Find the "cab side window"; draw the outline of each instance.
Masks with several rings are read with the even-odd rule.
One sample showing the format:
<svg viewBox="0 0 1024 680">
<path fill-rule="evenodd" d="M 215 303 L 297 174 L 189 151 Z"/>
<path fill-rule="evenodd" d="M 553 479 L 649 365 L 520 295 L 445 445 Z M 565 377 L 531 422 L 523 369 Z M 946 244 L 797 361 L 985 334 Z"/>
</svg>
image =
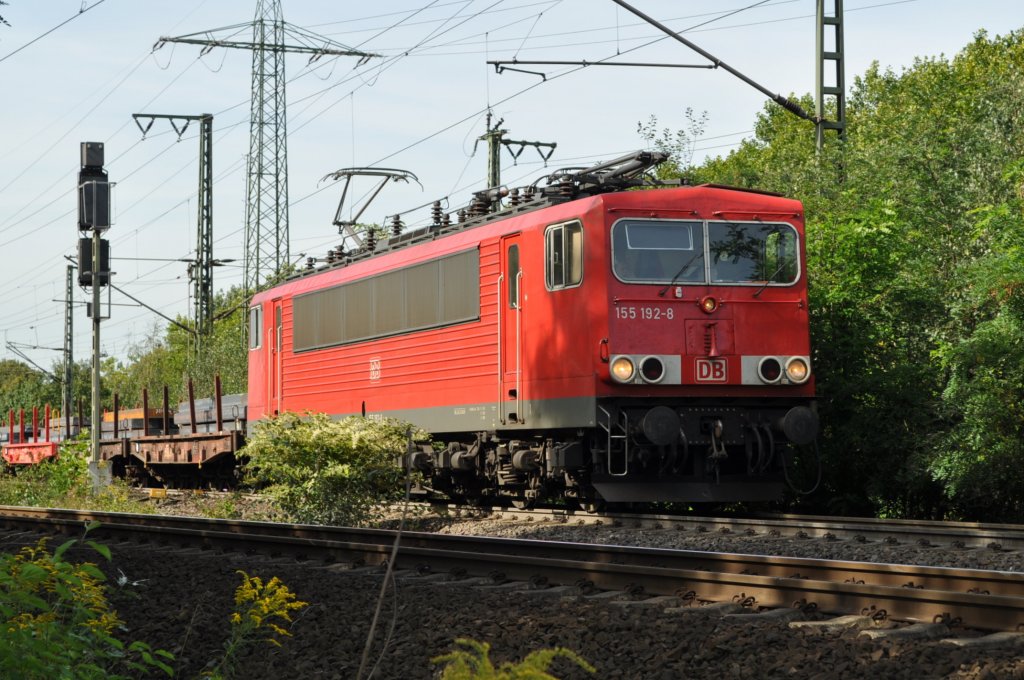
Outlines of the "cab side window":
<svg viewBox="0 0 1024 680">
<path fill-rule="evenodd" d="M 519 287 L 521 270 L 519 260 L 519 248 L 517 244 L 513 244 L 508 247 L 507 254 L 507 266 L 509 278 L 508 285 L 508 304 L 509 308 L 514 309 L 519 308 Z"/>
<path fill-rule="evenodd" d="M 262 331 L 262 311 L 260 306 L 252 306 L 249 311 L 249 349 L 257 349 L 261 347 Z"/>
<path fill-rule="evenodd" d="M 583 228 L 579 221 L 549 226 L 545 234 L 545 277 L 548 290 L 557 290 L 581 285 L 583 270 Z"/>
</svg>

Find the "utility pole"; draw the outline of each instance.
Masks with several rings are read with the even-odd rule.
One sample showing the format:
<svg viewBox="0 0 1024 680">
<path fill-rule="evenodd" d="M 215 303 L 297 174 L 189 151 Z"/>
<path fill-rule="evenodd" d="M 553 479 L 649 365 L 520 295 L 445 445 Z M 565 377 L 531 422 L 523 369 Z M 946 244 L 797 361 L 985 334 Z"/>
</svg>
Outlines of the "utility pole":
<svg viewBox="0 0 1024 680">
<path fill-rule="evenodd" d="M 250 147 L 247 166 L 247 201 L 245 227 L 244 285 L 247 294 L 254 292 L 258 286 L 290 261 L 289 243 L 285 76 L 285 53 L 302 53 L 310 55 L 310 63 L 325 56 L 358 56 L 363 61 L 378 55 L 356 50 L 324 37 L 284 22 L 280 0 L 257 0 L 256 16 L 252 24 L 252 41 L 239 41 L 231 38 L 239 29 L 238 25 L 175 37 L 160 37 L 157 47 L 169 42 L 202 45 L 204 54 L 216 47 L 246 49 L 252 51 L 252 81 L 250 127 Z M 219 31 L 227 36 L 221 40 L 215 37 Z"/>
<path fill-rule="evenodd" d="M 824 144 L 824 136 L 827 129 L 836 130 L 840 140 L 845 140 L 846 127 L 845 106 L 845 81 L 843 19 L 843 0 L 831 0 L 833 12 L 829 17 L 825 13 L 825 0 L 816 0 L 816 53 L 816 148 L 820 152 Z M 825 120 L 825 96 L 835 97 L 836 113 L 834 121 Z M 834 69 L 834 85 L 825 85 L 825 71 L 830 61 Z M 833 50 L 826 50 L 826 26 L 833 29 Z"/>
<path fill-rule="evenodd" d="M 547 163 L 557 146 L 557 143 L 547 143 L 534 141 L 508 140 L 503 137 L 509 131 L 500 127 L 505 119 L 500 119 L 491 127 L 492 113 L 488 111 L 486 119 L 487 132 L 477 139 L 480 141 L 485 141 L 487 145 L 488 163 L 487 177 L 488 189 L 495 189 L 501 186 L 501 162 L 500 153 L 502 145 L 507 147 L 515 160 L 519 158 L 527 146 L 534 147 L 543 160 Z M 499 201 L 495 201 L 491 208 L 496 206 Z M 541 148 L 546 148 L 547 152 L 542 151 Z"/>
<path fill-rule="evenodd" d="M 65 424 L 65 436 L 71 436 L 71 414 L 73 402 L 73 368 L 74 364 L 73 351 L 73 306 L 74 274 L 75 266 L 68 264 L 67 268 L 65 302 L 65 318 L 63 352 L 64 358 L 62 400 L 62 412 Z"/>
<path fill-rule="evenodd" d="M 492 115 L 489 110 L 486 119 L 486 133 L 478 139 L 487 143 L 487 188 L 495 188 L 500 186 L 500 153 L 502 137 L 508 132 L 500 127 L 504 120 L 500 119 L 492 128 L 491 123 Z"/>
<path fill-rule="evenodd" d="M 89 466 L 95 494 L 109 481 L 109 469 L 101 459 L 99 446 L 101 425 L 100 354 L 100 324 L 102 319 L 100 291 L 102 286 L 109 283 L 109 243 L 101 237 L 110 226 L 111 186 L 104 168 L 104 144 L 97 142 L 84 142 L 80 144 L 81 156 L 81 169 L 78 176 L 78 228 L 80 232 L 92 231 L 91 248 L 91 258 L 87 255 L 89 248 L 89 238 L 79 238 L 79 284 L 92 287 L 92 303 L 89 310 L 93 322 L 92 345 L 92 403 L 90 429 L 92 458 Z"/>
<path fill-rule="evenodd" d="M 194 319 L 197 341 L 200 347 L 213 331 L 213 215 L 212 211 L 213 191 L 212 130 L 213 114 L 187 115 L 149 114 L 136 113 L 132 115 L 144 138 L 157 118 L 169 120 L 179 139 L 184 135 L 190 122 L 200 121 L 199 148 L 198 203 L 196 257 L 189 265 L 188 274 L 193 286 Z M 148 124 L 143 125 L 141 119 L 148 119 Z M 180 120 L 185 123 L 179 127 Z"/>
</svg>

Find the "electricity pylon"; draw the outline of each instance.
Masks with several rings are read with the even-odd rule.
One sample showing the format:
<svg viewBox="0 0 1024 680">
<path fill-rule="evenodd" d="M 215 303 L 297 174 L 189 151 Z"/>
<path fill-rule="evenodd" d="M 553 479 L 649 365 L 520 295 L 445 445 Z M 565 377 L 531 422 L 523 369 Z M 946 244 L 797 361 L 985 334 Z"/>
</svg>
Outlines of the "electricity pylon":
<svg viewBox="0 0 1024 680">
<path fill-rule="evenodd" d="M 322 36 L 284 22 L 280 0 L 257 0 L 255 19 L 250 24 L 241 24 L 175 37 L 160 37 L 157 46 L 170 42 L 202 45 L 204 55 L 216 46 L 252 50 L 252 80 L 249 154 L 248 158 L 245 233 L 244 285 L 247 294 L 254 292 L 260 284 L 289 262 L 286 96 L 284 55 L 289 52 L 308 54 L 312 63 L 324 56 L 358 56 L 363 61 L 378 55 L 353 49 Z M 233 40 L 246 27 L 251 27 L 252 40 Z"/>
</svg>

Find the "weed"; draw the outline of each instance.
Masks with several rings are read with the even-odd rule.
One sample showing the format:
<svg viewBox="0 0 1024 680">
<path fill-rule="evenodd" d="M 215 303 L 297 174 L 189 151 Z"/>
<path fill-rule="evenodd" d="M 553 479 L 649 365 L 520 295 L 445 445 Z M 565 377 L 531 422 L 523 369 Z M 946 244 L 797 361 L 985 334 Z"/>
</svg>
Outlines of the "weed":
<svg viewBox="0 0 1024 680">
<path fill-rule="evenodd" d="M 244 582 L 235 591 L 235 608 L 230 618 L 231 636 L 226 644 L 223 657 L 212 670 L 205 671 L 201 677 L 205 680 L 226 680 L 234 675 L 236 659 L 243 650 L 262 639 L 266 643 L 281 647 L 280 637 L 290 637 L 291 633 L 279 624 L 292 622 L 291 613 L 299 611 L 308 606 L 307 602 L 298 601 L 295 595 L 275 576 L 265 583 L 259 578 L 239 570 Z"/>
<path fill-rule="evenodd" d="M 523 661 L 518 664 L 507 662 L 495 669 L 489 657 L 491 644 L 465 638 L 458 638 L 454 643 L 469 649 L 457 649 L 445 655 L 431 659 L 434 664 L 447 663 L 441 675 L 442 680 L 557 680 L 556 676 L 550 675 L 547 671 L 553 661 L 558 658 L 567 658 L 591 674 L 597 670 L 573 651 L 561 647 L 531 652 Z"/>
<path fill-rule="evenodd" d="M 93 562 L 72 563 L 64 559 L 64 555 L 79 539 L 68 540 L 51 553 L 47 548 L 48 539 L 42 538 L 33 546 L 26 546 L 17 553 L 0 555 L 0 676 L 28 680 L 57 678 L 83 680 L 138 677 L 152 670 L 160 670 L 170 676 L 173 672 L 166 662 L 174 656 L 163 650 L 154 651 L 143 642 L 124 643 L 115 637 L 115 631 L 123 630 L 123 623 L 107 601 L 104 575 Z M 84 544 L 109 561 L 111 552 L 105 545 L 84 539 Z M 87 527 L 86 533 L 95 527 L 95 523 Z"/>
</svg>

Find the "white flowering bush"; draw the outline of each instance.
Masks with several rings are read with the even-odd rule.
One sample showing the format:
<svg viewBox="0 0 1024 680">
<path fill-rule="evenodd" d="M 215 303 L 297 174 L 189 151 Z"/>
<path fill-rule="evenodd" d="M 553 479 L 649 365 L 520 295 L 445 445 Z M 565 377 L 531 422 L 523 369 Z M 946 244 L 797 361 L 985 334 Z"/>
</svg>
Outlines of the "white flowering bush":
<svg viewBox="0 0 1024 680">
<path fill-rule="evenodd" d="M 291 519 L 299 522 L 355 526 L 375 518 L 384 504 L 398 500 L 404 492 L 404 474 L 401 463 L 406 450 L 410 426 L 395 420 L 375 420 L 356 416 L 334 421 L 325 414 L 304 414 L 284 413 L 276 417 L 257 423 L 250 441 L 242 451 L 245 480 L 275 498 Z"/>
</svg>

